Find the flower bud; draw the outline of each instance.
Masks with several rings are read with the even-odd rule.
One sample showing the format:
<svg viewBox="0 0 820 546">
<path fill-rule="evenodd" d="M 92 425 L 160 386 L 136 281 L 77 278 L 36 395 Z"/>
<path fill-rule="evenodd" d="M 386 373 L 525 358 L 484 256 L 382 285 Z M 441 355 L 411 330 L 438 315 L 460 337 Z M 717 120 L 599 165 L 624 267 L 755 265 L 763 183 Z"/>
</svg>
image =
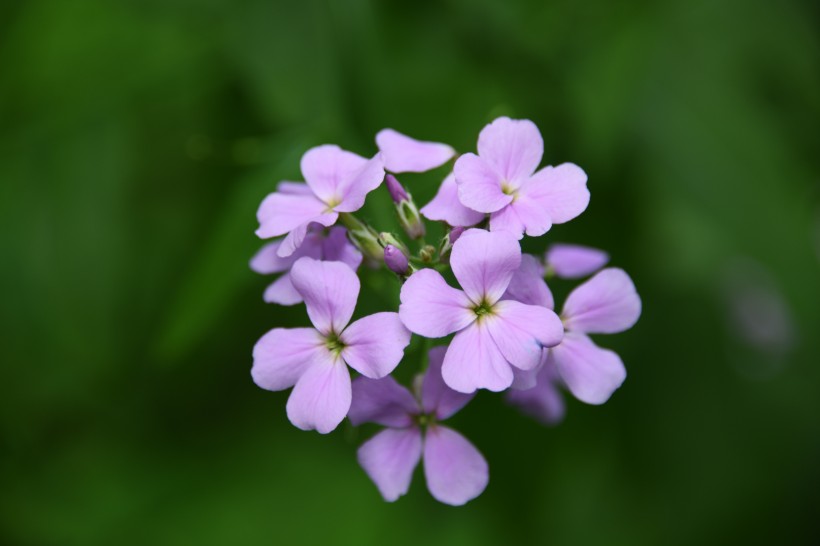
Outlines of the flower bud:
<svg viewBox="0 0 820 546">
<path fill-rule="evenodd" d="M 442 239 L 439 248 L 439 255 L 441 263 L 448 263 L 449 259 L 449 255 L 453 245 L 465 230 L 466 228 L 457 226 L 452 228 Z"/>
<path fill-rule="evenodd" d="M 393 201 L 397 204 L 410 199 L 408 194 L 404 188 L 394 176 L 388 173 L 385 177 L 385 183 Z"/>
<path fill-rule="evenodd" d="M 387 232 L 383 232 L 378 235 L 378 240 L 381 246 L 384 247 L 391 245 L 396 247 L 400 250 L 406 255 L 410 255 L 410 251 L 404 242 L 399 239 L 394 234 Z"/>
<path fill-rule="evenodd" d="M 347 229 L 348 238 L 362 253 L 368 261 L 375 262 L 380 262 L 383 258 L 383 251 L 378 239 L 378 234 L 370 226 L 348 213 L 342 213 L 339 217 L 341 222 Z"/>
<path fill-rule="evenodd" d="M 414 202 L 411 196 L 393 175 L 387 174 L 385 178 L 385 184 L 395 204 L 400 224 L 409 237 L 413 239 L 419 239 L 425 235 L 425 227 L 417 207 Z"/>
<path fill-rule="evenodd" d="M 419 256 L 424 263 L 430 263 L 435 255 L 436 249 L 431 245 L 426 245 L 419 251 Z"/>
<path fill-rule="evenodd" d="M 407 256 L 398 248 L 395 246 L 388 244 L 384 249 L 384 261 L 387 267 L 399 276 L 406 276 L 409 271 L 409 264 Z"/>
</svg>

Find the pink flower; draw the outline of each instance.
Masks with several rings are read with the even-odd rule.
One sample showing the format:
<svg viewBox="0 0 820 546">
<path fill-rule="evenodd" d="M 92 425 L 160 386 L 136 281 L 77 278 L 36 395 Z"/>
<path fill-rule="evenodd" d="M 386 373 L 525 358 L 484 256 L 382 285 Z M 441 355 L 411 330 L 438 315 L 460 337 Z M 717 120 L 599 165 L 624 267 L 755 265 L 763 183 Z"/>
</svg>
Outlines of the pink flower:
<svg viewBox="0 0 820 546">
<path fill-rule="evenodd" d="M 574 164 L 567 163 L 554 167 L 549 166 L 535 172 L 543 156 L 543 140 L 536 126 L 530 120 L 517 120 L 501 117 L 485 127 L 480 134 L 478 141 L 478 154 L 464 154 L 455 162 L 454 171 L 460 203 L 471 209 L 483 213 L 490 213 L 490 230 L 495 231 L 508 231 L 520 240 L 525 233 L 530 236 L 540 236 L 547 232 L 552 225 L 566 222 L 576 217 L 586 209 L 590 196 L 586 186 L 587 177 L 583 170 Z"/>
<path fill-rule="evenodd" d="M 316 229 L 316 223 L 309 230 L 302 245 L 292 254 L 285 258 L 280 257 L 277 252 L 282 242 L 278 240 L 263 246 L 250 261 L 250 268 L 257 273 L 264 274 L 282 273 L 265 291 L 263 297 L 264 301 L 283 305 L 294 305 L 303 301 L 302 297 L 294 287 L 291 281 L 289 271 L 292 265 L 301 257 L 309 257 L 324 261 L 339 261 L 345 263 L 355 271 L 362 262 L 362 254 L 347 240 L 346 229 L 340 226 L 334 226 L 325 233 L 325 229 Z"/>
<path fill-rule="evenodd" d="M 366 422 L 374 422 L 388 427 L 363 444 L 358 451 L 358 461 L 378 488 L 385 500 L 393 502 L 408 491 L 414 469 L 423 457 L 426 482 L 430 492 L 439 502 L 459 506 L 482 494 L 488 482 L 488 466 L 484 458 L 470 442 L 457 432 L 438 423 L 455 414 L 471 400 L 474 395 L 458 393 L 448 388 L 442 381 L 441 368 L 445 347 L 435 347 L 429 353 L 429 367 L 423 378 L 419 400 L 391 377 L 375 380 L 362 377 L 353 382 L 353 400 L 349 414 L 350 421 L 357 426 Z"/>
<path fill-rule="evenodd" d="M 411 172 L 418 173 L 427 171 L 443 165 L 455 155 L 455 150 L 450 146 L 442 143 L 418 141 L 392 129 L 384 129 L 376 135 L 376 143 L 384 159 L 386 170 L 395 173 Z"/>
<path fill-rule="evenodd" d="M 463 290 L 450 287 L 439 273 L 432 269 L 423 269 L 411 275 L 401 289 L 399 315 L 405 326 L 413 332 L 426 337 L 437 338 L 456 333 L 447 351 L 442 368 L 443 377 L 448 386 L 459 392 L 470 393 L 481 387 L 498 392 L 509 387 L 513 380 L 513 368 L 531 370 L 539 364 L 542 348 L 554 346 L 560 342 L 564 330 L 555 313 L 545 307 L 501 299 L 521 261 L 520 246 L 510 233 L 472 229 L 463 233 L 453 245 L 450 261 L 453 272 Z"/>
<path fill-rule="evenodd" d="M 255 233 L 261 238 L 269 238 L 287 234 L 277 251 L 280 257 L 291 256 L 302 243 L 312 222 L 331 227 L 336 221 L 340 212 L 355 212 L 363 206 L 367 194 L 381 184 L 384 177 L 384 163 L 380 153 L 369 160 L 333 145 L 324 145 L 308 150 L 302 157 L 300 168 L 307 184 L 289 182 L 280 184 L 277 191 L 268 195 L 261 204 L 257 212 L 260 226 Z"/>
<path fill-rule="evenodd" d="M 287 413 L 291 422 L 300 429 L 327 433 L 335 429 L 347 414 L 351 401 L 351 383 L 347 364 L 366 377 L 381 378 L 390 373 L 399 363 L 410 340 L 410 334 L 400 321 L 397 313 L 386 312 L 369 315 L 348 325 L 354 311 L 360 288 L 359 279 L 350 267 L 340 262 L 321 262 L 304 256 L 294 264 L 290 272 L 291 283 L 306 303 L 308 317 L 315 328 L 275 328 L 264 335 L 254 346 L 252 376 L 257 385 L 265 389 L 276 391 L 294 387 L 287 404 Z"/>
</svg>

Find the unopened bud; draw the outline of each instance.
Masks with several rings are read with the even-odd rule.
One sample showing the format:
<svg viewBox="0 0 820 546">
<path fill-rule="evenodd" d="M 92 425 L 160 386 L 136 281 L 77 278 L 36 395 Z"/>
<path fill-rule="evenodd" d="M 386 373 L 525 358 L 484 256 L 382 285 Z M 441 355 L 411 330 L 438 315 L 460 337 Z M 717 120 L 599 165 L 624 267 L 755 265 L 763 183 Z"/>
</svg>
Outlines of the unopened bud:
<svg viewBox="0 0 820 546">
<path fill-rule="evenodd" d="M 405 255 L 409 255 L 410 252 L 406 244 L 393 234 L 389 232 L 381 232 L 378 237 L 378 240 L 381 246 L 384 247 L 391 245 L 396 247 L 402 251 Z"/>
<path fill-rule="evenodd" d="M 348 238 L 362 253 L 368 260 L 378 262 L 383 258 L 383 251 L 378 239 L 378 234 L 370 226 L 348 213 L 342 213 L 340 216 L 340 221 L 347 229 Z"/>
<path fill-rule="evenodd" d="M 385 177 L 385 184 L 395 204 L 398 204 L 409 199 L 409 195 L 399 181 L 391 174 L 387 174 Z"/>
<path fill-rule="evenodd" d="M 384 262 L 389 269 L 398 275 L 405 276 L 409 271 L 409 262 L 407 256 L 398 248 L 389 244 L 384 249 Z"/>
<path fill-rule="evenodd" d="M 454 243 L 459 238 L 466 228 L 457 226 L 453 228 L 442 238 L 439 249 L 439 254 L 440 260 L 444 263 L 448 263 L 448 259 Z"/>
<path fill-rule="evenodd" d="M 436 251 L 434 247 L 430 245 L 426 245 L 419 251 L 419 256 L 422 261 L 426 263 L 430 263 L 432 261 Z"/>
</svg>

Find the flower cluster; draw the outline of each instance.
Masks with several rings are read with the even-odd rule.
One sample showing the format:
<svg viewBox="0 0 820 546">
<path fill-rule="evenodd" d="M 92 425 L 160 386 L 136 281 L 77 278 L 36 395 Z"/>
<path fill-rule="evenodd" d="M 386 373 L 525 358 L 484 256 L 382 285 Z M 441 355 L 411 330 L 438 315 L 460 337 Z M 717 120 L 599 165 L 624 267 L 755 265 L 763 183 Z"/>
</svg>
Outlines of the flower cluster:
<svg viewBox="0 0 820 546">
<path fill-rule="evenodd" d="M 479 389 L 505 393 L 508 402 L 548 425 L 564 418 L 563 389 L 587 404 L 603 404 L 626 378 L 625 367 L 616 353 L 598 346 L 588 335 L 617 333 L 632 327 L 641 313 L 641 303 L 631 279 L 622 269 L 605 267 L 610 257 L 603 251 L 575 245 L 553 244 L 542 257 L 523 253 L 519 242 L 524 236 L 537 237 L 583 213 L 590 200 L 585 172 L 571 163 L 540 168 L 544 141 L 533 122 L 502 117 L 487 125 L 479 134 L 477 152 L 459 155 L 447 144 L 419 141 L 387 128 L 375 136 L 379 152 L 369 160 L 330 144 L 306 151 L 300 164 L 305 183 L 283 182 L 259 205 L 257 236 L 276 239 L 264 246 L 250 262 L 254 272 L 279 275 L 264 293 L 265 301 L 287 306 L 304 302 L 312 328 L 273 328 L 254 346 L 252 376 L 258 386 L 275 391 L 293 388 L 287 403 L 288 420 L 301 429 L 329 433 L 347 417 L 353 426 L 371 422 L 387 427 L 360 446 L 357 459 L 387 502 L 406 494 L 415 468 L 422 459 L 428 490 L 440 502 L 459 506 L 480 495 L 489 481 L 488 465 L 481 453 L 462 435 L 441 423 L 468 404 Z M 401 281 L 399 308 L 352 320 L 361 286 L 356 272 L 362 263 L 387 269 Z M 354 214 L 383 182 L 392 198 L 397 219 L 415 251 L 399 235 L 379 231 Z M 429 171 L 447 164 L 453 165 L 433 199 L 420 209 L 396 175 Z M 413 335 L 446 341 L 428 351 L 409 390 L 390 375 L 402 363 Z M 586 279 L 566 296 L 559 316 L 547 279 Z M 427 244 L 425 219 L 443 222 L 446 230 L 438 245 Z M 352 382 L 348 366 L 359 374 Z"/>
</svg>

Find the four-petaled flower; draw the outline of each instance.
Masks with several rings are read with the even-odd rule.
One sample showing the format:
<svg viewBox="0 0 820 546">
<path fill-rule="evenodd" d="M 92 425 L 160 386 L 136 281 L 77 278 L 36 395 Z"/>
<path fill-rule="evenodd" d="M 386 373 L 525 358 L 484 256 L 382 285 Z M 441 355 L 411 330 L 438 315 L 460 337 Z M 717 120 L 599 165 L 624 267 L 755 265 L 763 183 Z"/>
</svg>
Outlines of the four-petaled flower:
<svg viewBox="0 0 820 546">
<path fill-rule="evenodd" d="M 442 368 L 443 377 L 448 386 L 459 392 L 469 393 L 481 388 L 500 392 L 513 383 L 513 368 L 532 370 L 539 364 L 543 347 L 550 347 L 560 343 L 563 333 L 562 325 L 555 313 L 545 307 L 501 299 L 521 261 L 521 252 L 517 240 L 507 232 L 490 232 L 472 228 L 463 233 L 454 244 L 450 258 L 451 267 L 463 290 L 452 288 L 437 271 L 428 268 L 417 271 L 406 281 L 401 290 L 399 314 L 404 324 L 413 332 L 426 337 L 437 338 L 456 333 L 447 351 Z"/>
<path fill-rule="evenodd" d="M 461 505 L 481 494 L 488 483 L 488 466 L 484 458 L 470 442 L 457 432 L 440 424 L 465 406 L 474 395 L 452 391 L 442 381 L 441 366 L 445 351 L 445 347 L 436 347 L 429 351 L 429 364 L 416 397 L 391 377 L 375 380 L 362 377 L 353 381 L 353 401 L 348 415 L 353 425 L 357 425 L 367 422 L 373 422 L 388 427 L 363 444 L 358 451 L 358 460 L 368 475 L 374 482 L 385 500 L 392 502 L 407 492 L 415 468 L 423 456 L 425 477 L 429 491 L 438 501 L 452 505 Z"/>
<path fill-rule="evenodd" d="M 263 388 L 276 391 L 294 387 L 287 404 L 287 414 L 291 422 L 300 429 L 327 433 L 335 429 L 348 413 L 351 401 L 351 383 L 347 364 L 366 377 L 381 378 L 393 371 L 403 356 L 404 348 L 409 344 L 410 334 L 394 312 L 375 313 L 349 324 L 360 290 L 359 279 L 350 267 L 340 262 L 321 262 L 304 256 L 294 264 L 290 273 L 292 284 L 305 301 L 310 320 L 315 328 L 275 328 L 264 335 L 254 346 L 252 375 L 256 384 Z"/>
</svg>

